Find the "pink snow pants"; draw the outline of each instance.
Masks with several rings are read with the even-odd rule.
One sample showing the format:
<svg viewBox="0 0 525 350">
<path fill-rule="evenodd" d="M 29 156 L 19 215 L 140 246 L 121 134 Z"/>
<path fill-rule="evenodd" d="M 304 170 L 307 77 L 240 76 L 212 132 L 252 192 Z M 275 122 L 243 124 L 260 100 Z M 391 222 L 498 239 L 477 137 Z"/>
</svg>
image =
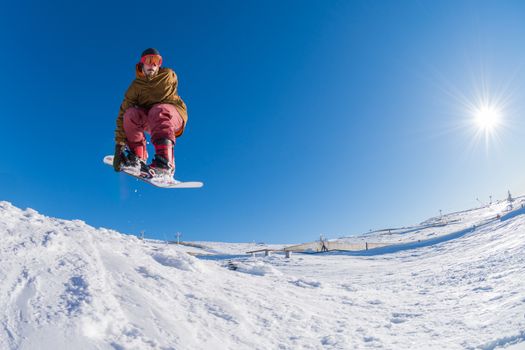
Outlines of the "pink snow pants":
<svg viewBox="0 0 525 350">
<path fill-rule="evenodd" d="M 123 117 L 123 123 L 128 145 L 132 150 L 140 146 L 146 147 L 146 141 L 144 132 L 150 133 L 153 144 L 158 140 L 163 138 L 171 140 L 175 145 L 175 135 L 183 126 L 183 120 L 180 116 L 175 106 L 170 104 L 157 104 L 148 110 L 140 107 L 131 107 L 126 110 Z"/>
</svg>

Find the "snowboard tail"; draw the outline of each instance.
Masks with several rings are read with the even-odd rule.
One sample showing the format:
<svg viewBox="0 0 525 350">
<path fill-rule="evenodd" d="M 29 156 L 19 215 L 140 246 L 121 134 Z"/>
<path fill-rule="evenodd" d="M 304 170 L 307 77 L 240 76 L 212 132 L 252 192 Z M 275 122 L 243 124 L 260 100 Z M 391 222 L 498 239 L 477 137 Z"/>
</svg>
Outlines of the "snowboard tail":
<svg viewBox="0 0 525 350">
<path fill-rule="evenodd" d="M 164 188 L 199 188 L 203 186 L 203 183 L 198 181 L 192 181 L 186 182 L 177 180 L 171 177 L 153 177 L 149 174 L 141 174 L 137 172 L 133 172 L 131 169 L 127 169 L 123 168 L 122 172 L 128 175 L 143 181 L 157 187 Z M 113 155 L 106 155 L 103 160 L 104 164 L 111 166 L 113 166 Z"/>
</svg>

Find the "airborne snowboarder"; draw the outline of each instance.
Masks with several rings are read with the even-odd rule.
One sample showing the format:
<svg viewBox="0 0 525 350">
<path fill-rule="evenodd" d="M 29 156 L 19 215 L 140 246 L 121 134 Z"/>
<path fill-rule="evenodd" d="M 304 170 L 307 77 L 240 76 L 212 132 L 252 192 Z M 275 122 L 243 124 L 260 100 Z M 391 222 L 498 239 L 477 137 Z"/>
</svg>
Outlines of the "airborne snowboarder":
<svg viewBox="0 0 525 350">
<path fill-rule="evenodd" d="M 187 122 L 187 107 L 177 92 L 178 82 L 177 76 L 173 70 L 162 66 L 162 57 L 156 48 L 148 48 L 141 55 L 140 62 L 136 64 L 136 78 L 132 82 L 126 92 L 116 121 L 115 140 L 115 151 L 113 159 L 113 169 L 118 172 L 124 170 L 129 173 L 144 174 L 154 177 L 160 176 L 173 177 L 175 169 L 174 146 L 177 138 L 182 135 Z M 151 164 L 147 164 L 148 155 L 146 147 L 145 132 L 150 134 L 156 152 Z"/>
</svg>

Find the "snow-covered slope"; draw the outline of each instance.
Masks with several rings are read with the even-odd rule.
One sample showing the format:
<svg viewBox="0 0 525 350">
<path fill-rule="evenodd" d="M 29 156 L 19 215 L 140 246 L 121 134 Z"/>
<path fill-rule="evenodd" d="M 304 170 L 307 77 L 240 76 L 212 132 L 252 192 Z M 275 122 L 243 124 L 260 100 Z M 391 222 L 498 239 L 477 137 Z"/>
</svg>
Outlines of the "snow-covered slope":
<svg viewBox="0 0 525 350">
<path fill-rule="evenodd" d="M 464 222 L 474 229 L 449 239 L 419 246 L 407 246 L 392 250 L 372 250 L 362 254 L 348 253 L 282 256 L 250 257 L 241 254 L 255 245 L 205 242 L 205 247 L 189 247 L 146 241 L 105 229 L 95 229 L 80 221 L 67 221 L 45 217 L 30 209 L 21 210 L 6 202 L 0 202 L 0 341 L 0 349 L 341 349 L 368 348 L 405 349 L 493 349 L 506 346 L 521 347 L 525 342 L 525 212 L 516 205 L 517 211 L 489 221 L 477 211 L 465 213 Z M 223 253 L 198 258 L 187 253 Z M 450 225 L 446 234 L 456 230 Z"/>
<path fill-rule="evenodd" d="M 521 196 L 510 201 L 506 200 L 496 201 L 490 204 L 477 208 L 446 214 L 428 219 L 418 225 L 400 228 L 385 229 L 371 232 L 363 235 L 343 238 L 337 240 L 354 243 L 366 241 L 370 242 L 387 243 L 402 243 L 426 240 L 444 236 L 455 232 L 459 232 L 473 227 L 483 225 L 492 222 L 525 205 L 525 197 Z"/>
</svg>

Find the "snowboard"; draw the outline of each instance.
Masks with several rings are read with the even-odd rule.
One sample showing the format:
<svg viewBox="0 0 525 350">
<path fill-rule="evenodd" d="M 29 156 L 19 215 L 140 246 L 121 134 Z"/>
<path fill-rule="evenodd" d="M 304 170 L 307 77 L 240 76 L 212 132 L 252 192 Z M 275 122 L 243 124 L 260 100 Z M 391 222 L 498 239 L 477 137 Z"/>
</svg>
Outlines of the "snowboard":
<svg viewBox="0 0 525 350">
<path fill-rule="evenodd" d="M 122 172 L 128 175 L 160 188 L 199 188 L 203 186 L 203 182 L 194 181 L 186 182 L 177 180 L 173 178 L 153 178 L 134 173 L 125 169 L 122 169 Z M 113 155 L 106 155 L 103 160 L 104 164 L 108 165 L 113 167 Z"/>
</svg>

